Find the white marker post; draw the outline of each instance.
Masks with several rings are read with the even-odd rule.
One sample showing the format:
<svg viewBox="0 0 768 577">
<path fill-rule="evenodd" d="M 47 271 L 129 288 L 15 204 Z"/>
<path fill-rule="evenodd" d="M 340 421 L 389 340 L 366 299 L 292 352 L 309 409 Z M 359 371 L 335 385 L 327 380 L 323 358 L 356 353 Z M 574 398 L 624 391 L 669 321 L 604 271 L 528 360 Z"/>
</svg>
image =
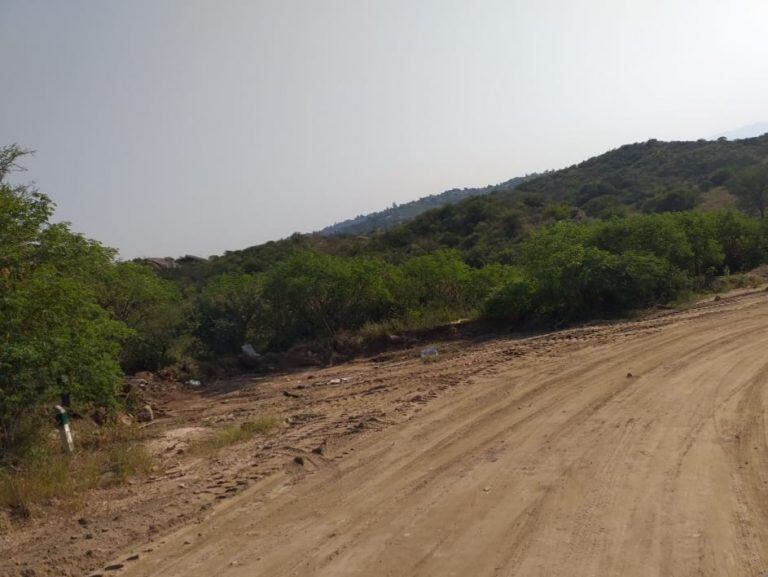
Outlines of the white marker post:
<svg viewBox="0 0 768 577">
<path fill-rule="evenodd" d="M 74 446 L 72 434 L 69 423 L 70 423 L 70 419 L 66 410 L 60 405 L 56 405 L 57 414 L 56 417 L 59 427 L 62 444 L 66 452 L 71 454 L 74 450 Z"/>
</svg>

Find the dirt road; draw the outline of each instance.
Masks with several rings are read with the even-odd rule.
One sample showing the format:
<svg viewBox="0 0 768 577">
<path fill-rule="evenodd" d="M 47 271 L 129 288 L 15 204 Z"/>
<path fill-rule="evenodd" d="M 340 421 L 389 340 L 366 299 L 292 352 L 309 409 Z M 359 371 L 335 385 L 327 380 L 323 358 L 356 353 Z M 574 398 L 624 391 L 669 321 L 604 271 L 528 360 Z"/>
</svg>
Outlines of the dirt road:
<svg viewBox="0 0 768 577">
<path fill-rule="evenodd" d="M 471 576 L 762 576 L 768 572 L 768 464 L 765 420 L 768 390 L 768 295 L 763 293 L 709 304 L 668 318 L 570 331 L 524 343 L 489 344 L 498 360 L 467 379 L 465 386 L 450 388 L 409 419 L 360 438 L 343 460 L 324 455 L 313 460 L 314 473 L 303 473 L 306 463 L 294 463 L 222 504 L 208 517 L 169 536 L 158 546 L 118 572 L 126 577 L 379 576 L 442 575 Z M 547 354 L 526 354 L 532 348 Z"/>
</svg>

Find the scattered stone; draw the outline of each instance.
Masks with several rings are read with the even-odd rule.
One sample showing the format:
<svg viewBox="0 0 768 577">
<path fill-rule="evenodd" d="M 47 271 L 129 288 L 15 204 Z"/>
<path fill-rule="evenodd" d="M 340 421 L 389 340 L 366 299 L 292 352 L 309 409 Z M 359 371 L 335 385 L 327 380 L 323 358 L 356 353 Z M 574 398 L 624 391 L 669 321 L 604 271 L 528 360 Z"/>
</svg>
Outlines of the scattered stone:
<svg viewBox="0 0 768 577">
<path fill-rule="evenodd" d="M 77 520 L 77 522 L 82 526 L 87 526 L 88 524 L 89 523 L 87 519 L 83 517 L 82 517 Z"/>
<path fill-rule="evenodd" d="M 118 424 L 122 426 L 128 426 L 132 425 L 133 421 L 130 415 L 123 412 L 118 411 L 115 418 Z"/>
<path fill-rule="evenodd" d="M 633 376 L 634 375 L 630 372 L 628 372 L 626 376 L 628 378 L 632 378 Z"/>
<path fill-rule="evenodd" d="M 285 390 L 283 392 L 284 397 L 285 396 L 291 398 L 299 398 L 302 396 L 299 394 L 295 393 Z"/>
<path fill-rule="evenodd" d="M 92 533 L 88 533 L 85 535 L 85 539 L 89 540 L 94 538 L 94 535 Z"/>
<path fill-rule="evenodd" d="M 139 422 L 152 422 L 154 419 L 154 411 L 150 405 L 144 405 L 138 413 L 137 418 Z"/>
<path fill-rule="evenodd" d="M 167 269 L 177 268 L 178 264 L 174 258 L 170 257 L 149 257 L 138 260 L 143 264 L 149 265 L 157 271 Z"/>
<path fill-rule="evenodd" d="M 124 563 L 114 563 L 116 564 L 112 564 L 105 567 L 105 571 L 115 571 L 123 568 L 124 567 Z"/>
<path fill-rule="evenodd" d="M 304 466 L 304 458 L 301 456 L 295 456 L 293 460 L 294 463 L 301 466 Z"/>
<path fill-rule="evenodd" d="M 91 416 L 92 419 L 97 425 L 102 426 L 106 424 L 108 420 L 108 415 L 106 409 L 102 408 L 98 408 L 94 410 Z"/>
<path fill-rule="evenodd" d="M 134 554 L 126 558 L 126 561 L 134 561 L 139 559 L 139 554 Z"/>
</svg>

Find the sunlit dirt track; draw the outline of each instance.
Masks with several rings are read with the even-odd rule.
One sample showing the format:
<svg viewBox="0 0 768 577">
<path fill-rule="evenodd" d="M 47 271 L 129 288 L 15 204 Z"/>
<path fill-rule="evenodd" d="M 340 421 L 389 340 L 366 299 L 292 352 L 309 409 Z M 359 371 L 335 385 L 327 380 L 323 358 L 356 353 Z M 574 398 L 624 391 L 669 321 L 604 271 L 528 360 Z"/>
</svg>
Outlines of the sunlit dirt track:
<svg viewBox="0 0 768 577">
<path fill-rule="evenodd" d="M 503 354 L 505 343 L 489 344 L 501 360 L 429 403 L 412 418 L 361 438 L 344 460 L 316 459 L 317 470 L 297 479 L 289 466 L 222 504 L 207 518 L 171 534 L 163 543 L 118 573 L 135 577 L 288 576 L 492 576 L 760 576 L 768 572 L 768 462 L 765 418 L 768 394 L 768 294 L 759 293 L 713 303 L 667 317 L 569 331 L 531 341 L 528 346 L 548 348 L 548 355 Z M 484 354 L 482 347 L 467 356 Z"/>
</svg>

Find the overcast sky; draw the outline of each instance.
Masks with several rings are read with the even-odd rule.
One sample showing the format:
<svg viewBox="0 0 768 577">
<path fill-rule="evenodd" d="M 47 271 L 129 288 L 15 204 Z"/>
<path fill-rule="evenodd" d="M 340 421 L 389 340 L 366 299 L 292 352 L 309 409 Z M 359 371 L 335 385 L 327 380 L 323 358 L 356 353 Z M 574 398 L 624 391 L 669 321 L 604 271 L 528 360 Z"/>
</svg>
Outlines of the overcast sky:
<svg viewBox="0 0 768 577">
<path fill-rule="evenodd" d="M 0 145 L 16 142 L 37 151 L 24 175 L 58 203 L 57 219 L 72 221 L 74 229 L 120 249 L 122 256 L 209 255 L 320 228 L 339 220 L 452 188 L 496 183 L 524 173 L 569 165 L 624 143 L 649 139 L 696 139 L 768 119 L 768 3 L 764 0 L 410 0 L 194 1 L 156 0 L 0 0 L 0 46 L 4 71 L 0 101 Z"/>
</svg>

